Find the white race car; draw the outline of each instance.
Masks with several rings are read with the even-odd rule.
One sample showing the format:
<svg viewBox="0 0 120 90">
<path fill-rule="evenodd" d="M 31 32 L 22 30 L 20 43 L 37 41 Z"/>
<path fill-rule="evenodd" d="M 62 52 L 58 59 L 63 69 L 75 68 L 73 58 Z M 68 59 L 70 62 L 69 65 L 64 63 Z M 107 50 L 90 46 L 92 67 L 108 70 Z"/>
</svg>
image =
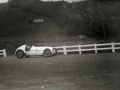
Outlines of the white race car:
<svg viewBox="0 0 120 90">
<path fill-rule="evenodd" d="M 23 56 L 28 57 L 32 55 L 45 55 L 43 56 L 48 57 L 53 56 L 57 54 L 57 50 L 54 48 L 46 46 L 36 46 L 32 44 L 25 44 L 27 45 L 23 45 L 16 49 L 15 54 L 17 57 L 17 58 L 21 58 L 25 57 Z"/>
</svg>

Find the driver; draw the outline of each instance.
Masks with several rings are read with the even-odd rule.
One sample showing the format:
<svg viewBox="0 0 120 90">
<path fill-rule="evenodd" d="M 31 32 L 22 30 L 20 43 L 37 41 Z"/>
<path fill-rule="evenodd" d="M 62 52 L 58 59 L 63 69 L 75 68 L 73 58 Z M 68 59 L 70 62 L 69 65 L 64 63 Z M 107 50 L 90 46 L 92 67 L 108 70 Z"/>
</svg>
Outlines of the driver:
<svg viewBox="0 0 120 90">
<path fill-rule="evenodd" d="M 31 49 L 32 45 L 33 44 L 26 44 L 26 46 L 25 50 L 28 51 Z"/>
</svg>

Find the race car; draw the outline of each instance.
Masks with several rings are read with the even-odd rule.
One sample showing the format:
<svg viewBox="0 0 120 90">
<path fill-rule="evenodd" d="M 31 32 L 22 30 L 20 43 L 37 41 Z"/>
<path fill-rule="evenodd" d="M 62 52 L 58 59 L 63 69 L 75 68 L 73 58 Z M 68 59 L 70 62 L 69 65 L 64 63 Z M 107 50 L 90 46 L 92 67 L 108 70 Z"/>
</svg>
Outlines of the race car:
<svg viewBox="0 0 120 90">
<path fill-rule="evenodd" d="M 24 56 L 27 57 L 35 55 L 39 55 L 37 56 L 41 55 L 45 55 L 43 56 L 48 57 L 53 56 L 57 54 L 57 50 L 56 49 L 49 46 L 36 46 L 32 44 L 26 44 L 24 45 L 23 45 L 16 49 L 15 54 L 17 57 L 18 58 L 23 58 Z"/>
</svg>

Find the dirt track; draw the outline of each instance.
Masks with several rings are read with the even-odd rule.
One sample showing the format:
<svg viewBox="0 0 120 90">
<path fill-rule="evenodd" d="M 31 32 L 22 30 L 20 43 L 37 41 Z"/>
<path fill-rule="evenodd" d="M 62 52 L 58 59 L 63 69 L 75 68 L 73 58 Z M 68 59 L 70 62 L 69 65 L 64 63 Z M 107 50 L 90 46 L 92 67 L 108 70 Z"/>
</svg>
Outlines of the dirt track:
<svg viewBox="0 0 120 90">
<path fill-rule="evenodd" d="M 120 58 L 119 53 L 108 53 L 106 54 L 97 54 L 71 55 L 65 55 L 67 56 L 62 55 L 58 55 L 53 57 L 46 58 L 42 56 L 38 57 L 32 57 L 28 58 L 18 59 L 14 56 L 9 56 L 6 58 L 0 57 L 0 90 L 119 90 L 120 88 Z"/>
</svg>

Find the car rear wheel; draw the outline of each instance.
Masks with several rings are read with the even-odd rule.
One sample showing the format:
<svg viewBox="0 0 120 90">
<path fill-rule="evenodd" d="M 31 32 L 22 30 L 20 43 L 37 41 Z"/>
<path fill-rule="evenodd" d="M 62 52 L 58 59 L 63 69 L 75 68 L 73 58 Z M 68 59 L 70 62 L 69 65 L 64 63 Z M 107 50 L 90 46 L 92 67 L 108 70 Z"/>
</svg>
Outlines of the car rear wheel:
<svg viewBox="0 0 120 90">
<path fill-rule="evenodd" d="M 43 53 L 44 56 L 46 57 L 50 57 L 51 55 L 51 50 L 49 49 L 45 49 Z"/>
<path fill-rule="evenodd" d="M 23 58 L 24 54 L 25 53 L 21 50 L 19 50 L 16 52 L 16 56 L 19 58 Z"/>
</svg>

